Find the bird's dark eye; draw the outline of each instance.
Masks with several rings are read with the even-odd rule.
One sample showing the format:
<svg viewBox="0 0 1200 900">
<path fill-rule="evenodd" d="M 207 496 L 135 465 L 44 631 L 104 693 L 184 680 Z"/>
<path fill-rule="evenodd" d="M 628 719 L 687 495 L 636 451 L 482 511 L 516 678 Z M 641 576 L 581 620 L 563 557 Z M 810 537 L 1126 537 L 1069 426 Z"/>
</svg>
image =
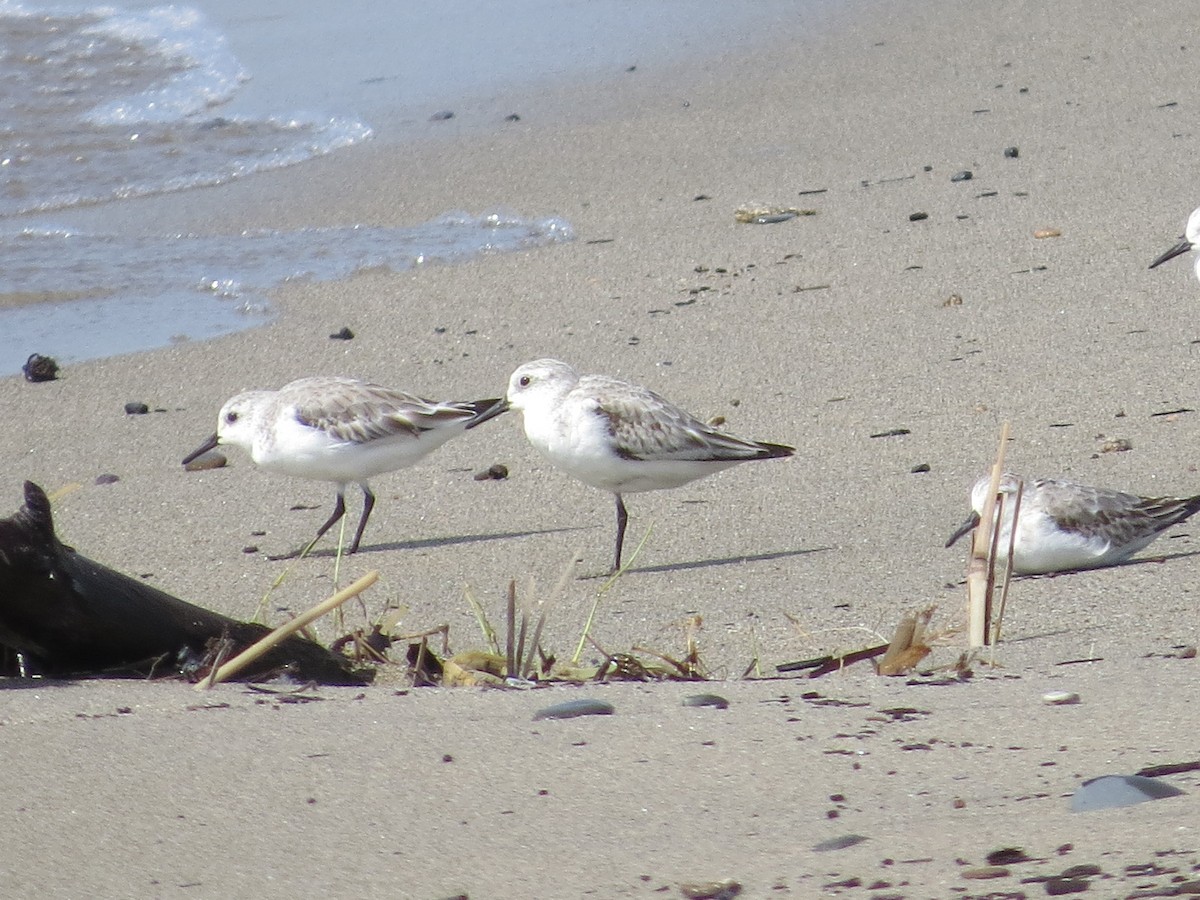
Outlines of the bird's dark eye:
<svg viewBox="0 0 1200 900">
<path fill-rule="evenodd" d="M 238 419 L 238 412 L 232 411 L 226 414 L 225 420 L 227 424 L 231 424 L 235 423 Z"/>
<path fill-rule="evenodd" d="M 531 377 L 527 375 L 522 375 L 518 381 L 519 385 L 522 387 L 528 387 L 532 381 Z"/>
</svg>

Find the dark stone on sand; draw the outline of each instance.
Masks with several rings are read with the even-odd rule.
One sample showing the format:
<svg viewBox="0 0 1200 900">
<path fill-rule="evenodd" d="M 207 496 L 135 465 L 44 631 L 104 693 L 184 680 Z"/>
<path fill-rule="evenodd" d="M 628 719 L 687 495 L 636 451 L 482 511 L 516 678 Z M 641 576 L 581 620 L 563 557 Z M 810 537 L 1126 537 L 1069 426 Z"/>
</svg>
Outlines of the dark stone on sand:
<svg viewBox="0 0 1200 900">
<path fill-rule="evenodd" d="M 911 469 L 910 472 L 914 474 L 919 474 L 928 473 L 932 470 L 930 464 L 926 463 L 915 464 Z"/>
<path fill-rule="evenodd" d="M 1135 775 L 1104 775 L 1085 781 L 1073 795 L 1070 804 L 1072 812 L 1087 812 L 1125 806 L 1182 795 L 1184 791 L 1172 784 L 1153 778 Z"/>
<path fill-rule="evenodd" d="M 227 459 L 224 454 L 216 450 L 210 450 L 184 464 L 185 471 L 202 471 L 225 467 L 227 464 Z"/>
<path fill-rule="evenodd" d="M 337 331 L 329 335 L 329 338 L 335 340 L 352 340 L 355 336 L 354 332 L 349 327 L 344 326 Z"/>
<path fill-rule="evenodd" d="M 147 404 L 142 402 L 131 401 L 124 404 L 124 410 L 127 415 L 144 415 L 149 413 L 149 408 Z"/>
<path fill-rule="evenodd" d="M 865 836 L 854 834 L 847 834 L 828 839 L 820 842 L 812 847 L 813 852 L 825 852 L 845 849 L 863 842 L 867 840 Z"/>
<path fill-rule="evenodd" d="M 513 113 L 505 116 L 505 121 L 510 122 L 517 122 L 521 120 L 520 115 Z"/>
<path fill-rule="evenodd" d="M 1006 847 L 987 853 L 986 860 L 989 865 L 999 866 L 1010 865 L 1017 863 L 1029 861 L 1031 859 L 1022 848 L 1012 847 Z"/>
<path fill-rule="evenodd" d="M 586 716 L 612 715 L 616 712 L 613 705 L 604 701 L 586 698 L 569 701 L 541 709 L 533 715 L 533 721 L 539 721 L 549 719 L 562 719 Z"/>
<path fill-rule="evenodd" d="M 729 705 L 729 701 L 725 698 L 719 695 L 708 693 L 689 695 L 683 698 L 682 705 L 686 707 L 708 707 L 725 710 Z"/>
<path fill-rule="evenodd" d="M 498 480 L 503 480 L 508 477 L 509 471 L 505 465 L 497 463 L 490 466 L 488 469 L 475 473 L 473 477 L 475 481 Z"/>
<path fill-rule="evenodd" d="M 437 112 L 430 116 L 430 121 L 445 121 L 454 118 L 455 114 L 453 111 L 447 110 L 443 110 Z"/>
<path fill-rule="evenodd" d="M 29 356 L 22 369 L 26 380 L 33 383 L 56 380 L 59 367 L 54 358 L 35 353 Z"/>
<path fill-rule="evenodd" d="M 238 621 L 194 605 L 95 562 L 62 543 L 55 534 L 49 498 L 37 484 L 25 482 L 25 505 L 8 519 L 0 519 L 0 644 L 23 656 L 27 673 L 58 677 L 98 676 L 143 678 L 178 673 L 199 677 L 213 665 L 218 648 L 227 647 L 230 655 L 240 652 L 270 633 L 266 626 Z M 371 673 L 353 669 L 349 661 L 306 639 L 293 635 L 265 654 L 238 677 L 247 680 L 285 674 L 303 681 L 360 685 L 369 682 Z"/>
<path fill-rule="evenodd" d="M 973 173 L 969 170 L 963 170 L 951 176 L 951 182 L 959 182 L 971 180 L 973 177 Z"/>
<path fill-rule="evenodd" d="M 1004 149 L 1003 154 L 1005 158 L 1015 159 L 1019 157 L 1019 149 L 1015 146 L 1009 146 Z"/>
<path fill-rule="evenodd" d="M 1085 879 L 1064 878 L 1059 877 L 1049 879 L 1042 884 L 1048 896 L 1061 896 L 1084 892 L 1090 888 L 1090 882 Z"/>
<path fill-rule="evenodd" d="M 116 483 L 120 480 L 118 475 L 113 474 L 101 474 L 96 477 L 94 481 L 95 485 L 104 485 Z"/>
<path fill-rule="evenodd" d="M 920 211 L 914 212 L 909 215 L 909 221 L 915 222 L 918 221 L 922 221 L 928 219 L 928 213 Z"/>
</svg>

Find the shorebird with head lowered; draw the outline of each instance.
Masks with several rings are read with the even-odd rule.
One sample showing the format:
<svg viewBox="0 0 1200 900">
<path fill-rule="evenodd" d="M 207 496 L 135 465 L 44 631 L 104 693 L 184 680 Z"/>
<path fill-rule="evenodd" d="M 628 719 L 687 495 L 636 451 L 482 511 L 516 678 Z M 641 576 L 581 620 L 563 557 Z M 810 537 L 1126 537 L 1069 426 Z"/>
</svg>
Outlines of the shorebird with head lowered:
<svg viewBox="0 0 1200 900">
<path fill-rule="evenodd" d="M 1152 269 L 1174 258 L 1190 251 L 1195 248 L 1200 241 L 1200 208 L 1196 208 L 1190 215 L 1185 229 L 1185 233 L 1181 241 L 1155 259 L 1148 267 Z M 1196 276 L 1200 280 L 1200 256 L 1198 256 L 1193 265 Z"/>
<path fill-rule="evenodd" d="M 1023 479 L 1006 472 L 1000 478 L 995 516 L 1001 530 L 996 545 L 998 558 L 1007 558 L 1012 545 L 1012 571 L 1018 574 L 1043 574 L 1116 565 L 1144 548 L 1168 528 L 1185 520 L 1200 510 L 1200 495 L 1187 498 L 1166 497 L 1152 498 L 1055 479 Z M 971 498 L 973 513 L 947 540 L 947 548 L 978 525 L 990 484 L 991 475 L 982 476 L 973 487 Z M 1012 537 L 1015 516 L 1016 526 L 1015 542 Z"/>
<path fill-rule="evenodd" d="M 320 376 L 298 379 L 275 391 L 260 390 L 241 393 L 228 400 L 219 412 L 217 432 L 183 460 L 184 465 L 220 444 L 232 444 L 248 452 L 255 464 L 266 470 L 303 478 L 333 482 L 337 490 L 334 511 L 318 530 L 308 549 L 345 515 L 344 491 L 349 483 L 358 483 L 364 494 L 363 510 L 349 553 L 357 552 L 376 498 L 367 481 L 373 476 L 411 466 L 450 439 L 462 433 L 480 414 L 502 402 L 496 399 L 462 402 L 434 402 L 353 377 Z"/>
<path fill-rule="evenodd" d="M 647 388 L 602 375 L 581 375 L 566 363 L 552 359 L 542 359 L 522 365 L 511 375 L 505 399 L 469 424 L 470 428 L 510 408 L 522 412 L 524 431 L 531 444 L 554 465 L 588 485 L 613 493 L 616 501 L 617 527 L 613 571 L 619 571 L 628 516 L 623 494 L 678 487 L 742 462 L 792 456 L 795 448 L 786 445 L 752 441 L 728 435 L 700 421 Z"/>
</svg>

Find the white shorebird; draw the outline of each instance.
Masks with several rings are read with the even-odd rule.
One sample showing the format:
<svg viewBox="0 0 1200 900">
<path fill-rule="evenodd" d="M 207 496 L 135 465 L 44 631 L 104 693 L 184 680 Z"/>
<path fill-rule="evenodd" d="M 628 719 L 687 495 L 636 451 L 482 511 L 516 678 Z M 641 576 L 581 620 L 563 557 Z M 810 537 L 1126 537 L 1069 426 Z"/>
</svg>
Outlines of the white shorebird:
<svg viewBox="0 0 1200 900">
<path fill-rule="evenodd" d="M 522 412 L 525 433 L 531 444 L 555 465 L 586 484 L 615 494 L 617 526 L 613 572 L 619 569 L 628 515 L 621 495 L 627 493 L 674 488 L 744 461 L 792 456 L 795 450 L 789 446 L 745 440 L 715 430 L 646 388 L 601 375 L 581 375 L 565 363 L 549 358 L 524 364 L 512 374 L 504 401 L 481 415 L 468 428 L 511 408 Z"/>
<path fill-rule="evenodd" d="M 1148 267 L 1152 269 L 1167 261 L 1183 254 L 1195 248 L 1200 242 L 1200 208 L 1196 208 L 1190 215 L 1187 223 L 1183 240 L 1155 259 Z M 1200 279 L 1200 256 L 1194 261 L 1194 270 L 1198 279 Z"/>
<path fill-rule="evenodd" d="M 480 413 L 502 402 L 496 399 L 467 402 L 433 402 L 354 378 L 317 376 L 296 380 L 275 391 L 248 391 L 230 398 L 221 409 L 216 433 L 183 460 L 185 464 L 222 443 L 246 449 L 254 463 L 263 469 L 303 478 L 333 482 L 337 485 L 336 507 L 308 547 L 312 547 L 345 513 L 344 492 L 348 483 L 358 483 L 365 495 L 362 514 L 349 553 L 356 553 L 376 498 L 368 483 L 368 478 L 412 465 L 459 433 Z"/>
<path fill-rule="evenodd" d="M 1113 490 L 1085 486 L 1060 479 L 1025 479 L 1018 506 L 1017 494 L 1022 478 L 1007 472 L 1000 479 L 997 504 L 997 521 L 1001 522 L 996 555 L 1002 559 L 1008 556 L 1015 512 L 1018 521 L 1013 549 L 1013 572 L 1020 574 L 1037 574 L 1102 567 L 1117 564 L 1150 544 L 1162 531 L 1189 518 L 1200 509 L 1200 496 L 1149 498 Z M 980 477 L 971 491 L 972 515 L 949 537 L 947 548 L 979 523 L 991 476 Z"/>
</svg>

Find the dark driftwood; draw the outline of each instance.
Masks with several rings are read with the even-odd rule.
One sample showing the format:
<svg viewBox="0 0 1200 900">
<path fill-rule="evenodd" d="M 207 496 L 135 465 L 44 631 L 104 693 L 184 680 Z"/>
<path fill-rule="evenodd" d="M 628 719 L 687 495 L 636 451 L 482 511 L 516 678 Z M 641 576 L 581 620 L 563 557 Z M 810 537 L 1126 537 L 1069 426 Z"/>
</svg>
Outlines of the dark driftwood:
<svg viewBox="0 0 1200 900">
<path fill-rule="evenodd" d="M 0 520 L 0 644 L 21 655 L 31 673 L 55 676 L 108 675 L 145 677 L 183 672 L 197 678 L 211 666 L 220 646 L 225 657 L 238 653 L 270 632 L 265 626 L 241 622 L 191 604 L 88 559 L 62 543 L 55 534 L 49 499 L 39 485 L 25 482 L 25 506 L 8 519 Z M 292 637 L 280 644 L 239 677 L 249 680 L 280 673 L 302 680 L 333 684 L 366 684 L 371 673 L 353 670 L 348 660 L 305 638 Z"/>
</svg>

